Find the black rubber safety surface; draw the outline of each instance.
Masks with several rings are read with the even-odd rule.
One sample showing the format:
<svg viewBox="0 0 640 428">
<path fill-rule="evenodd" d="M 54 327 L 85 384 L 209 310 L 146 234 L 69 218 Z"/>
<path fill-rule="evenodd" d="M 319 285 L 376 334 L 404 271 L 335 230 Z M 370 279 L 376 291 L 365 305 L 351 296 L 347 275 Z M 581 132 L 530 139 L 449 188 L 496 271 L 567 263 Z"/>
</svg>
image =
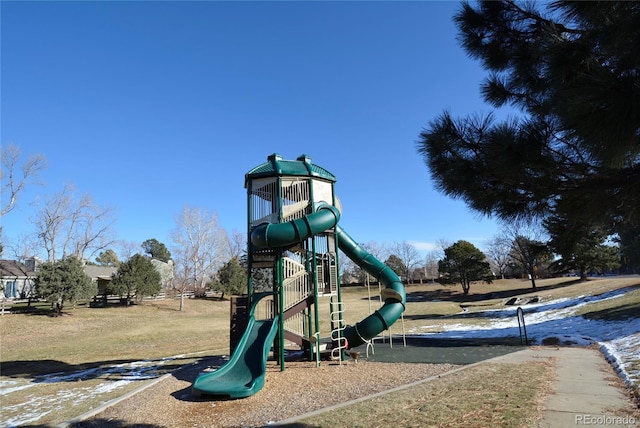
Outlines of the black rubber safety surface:
<svg viewBox="0 0 640 428">
<path fill-rule="evenodd" d="M 431 338 L 420 336 L 407 336 L 405 341 L 400 337 L 394 337 L 391 345 L 388 338 L 374 340 L 373 351 L 370 346 L 367 357 L 367 346 L 363 345 L 346 352 L 348 360 L 354 352 L 359 352 L 358 358 L 364 360 L 375 362 L 435 363 L 466 364 L 471 364 L 524 349 L 519 338 L 461 339 L 451 339 Z"/>
</svg>

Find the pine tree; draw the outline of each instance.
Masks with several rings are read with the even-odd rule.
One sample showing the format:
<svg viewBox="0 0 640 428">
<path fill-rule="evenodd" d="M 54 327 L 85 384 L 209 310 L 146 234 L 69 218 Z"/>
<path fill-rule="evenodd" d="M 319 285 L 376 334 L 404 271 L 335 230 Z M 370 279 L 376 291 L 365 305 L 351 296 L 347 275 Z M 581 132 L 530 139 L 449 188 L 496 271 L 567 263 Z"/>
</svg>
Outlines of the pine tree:
<svg viewBox="0 0 640 428">
<path fill-rule="evenodd" d="M 165 245 L 154 238 L 150 238 L 152 239 L 145 240 L 141 245 L 145 253 L 149 255 L 150 257 L 161 261 L 167 263 L 172 257 L 170 252 Z"/>
<path fill-rule="evenodd" d="M 508 106 L 519 109 L 520 117 L 498 122 L 493 114 L 455 119 L 447 111 L 434 119 L 420 135 L 418 151 L 424 158 L 437 187 L 446 195 L 464 200 L 469 206 L 483 214 L 494 215 L 503 220 L 528 219 L 556 214 L 597 225 L 608 225 L 614 233 L 624 225 L 640 223 L 640 108 L 640 2 L 588 2 L 564 1 L 547 3 L 503 1 L 481 1 L 476 9 L 466 2 L 455 17 L 462 46 L 471 57 L 480 60 L 489 74 L 480 89 L 486 102 L 497 108 Z"/>
<path fill-rule="evenodd" d="M 472 281 L 479 281 L 492 282 L 493 276 L 489 264 L 486 260 L 484 253 L 468 241 L 460 240 L 444 250 L 445 258 L 438 263 L 438 268 L 441 275 L 441 282 L 446 284 L 461 283 L 464 295 L 469 293 Z"/>
<path fill-rule="evenodd" d="M 562 272 L 577 271 L 582 279 L 586 279 L 588 272 L 602 273 L 620 267 L 620 253 L 617 247 L 605 244 L 607 237 L 606 231 L 599 227 L 577 222 L 564 217 L 553 217 L 546 220 L 546 226 L 552 238 L 549 243 L 550 248 L 561 257 L 550 266 L 557 271 Z"/>
<path fill-rule="evenodd" d="M 128 304 L 134 296 L 140 301 L 143 297 L 157 294 L 161 289 L 161 275 L 155 268 L 150 259 L 139 254 L 136 254 L 128 260 L 120 265 L 110 285 L 110 288 L 112 292 L 126 298 Z"/>
<path fill-rule="evenodd" d="M 222 292 L 224 297 L 224 293 L 239 294 L 246 292 L 247 284 L 247 272 L 246 265 L 244 265 L 238 257 L 233 257 L 219 269 L 217 275 L 218 281 L 214 284 L 214 288 Z"/>
<path fill-rule="evenodd" d="M 97 285 L 85 274 L 81 261 L 72 256 L 53 262 L 49 262 L 41 264 L 35 284 L 38 295 L 50 301 L 54 305 L 57 313 L 62 313 L 64 307 L 67 302 L 74 303 L 81 299 L 88 299 L 97 294 Z"/>
</svg>

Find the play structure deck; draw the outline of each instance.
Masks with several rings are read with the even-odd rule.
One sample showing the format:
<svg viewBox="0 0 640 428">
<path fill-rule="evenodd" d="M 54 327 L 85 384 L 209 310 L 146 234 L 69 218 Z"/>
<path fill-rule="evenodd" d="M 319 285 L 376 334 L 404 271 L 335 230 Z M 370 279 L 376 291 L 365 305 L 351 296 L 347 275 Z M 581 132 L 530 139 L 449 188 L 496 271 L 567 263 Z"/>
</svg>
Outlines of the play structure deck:
<svg viewBox="0 0 640 428">
<path fill-rule="evenodd" d="M 335 176 L 313 163 L 305 154 L 294 161 L 284 160 L 277 153 L 268 157 L 267 162 L 253 169 L 244 176 L 248 197 L 248 295 L 249 307 L 246 328 L 228 363 L 213 372 L 203 373 L 194 382 L 192 390 L 194 394 L 243 398 L 254 394 L 263 388 L 267 361 L 271 348 L 284 371 L 284 348 L 285 340 L 298 344 L 320 365 L 320 349 L 323 333 L 319 328 L 319 306 L 323 297 L 330 296 L 331 314 L 331 331 L 327 332 L 332 357 L 341 360 L 346 350 L 370 343 L 371 339 L 386 330 L 400 318 L 404 310 L 406 301 L 404 286 L 394 271 L 369 253 L 345 232 L 338 224 L 341 217 L 340 203 L 334 192 Z M 339 278 L 339 250 L 384 286 L 380 294 L 385 303 L 363 320 L 353 325 L 345 325 L 342 316 L 343 310 Z"/>
</svg>

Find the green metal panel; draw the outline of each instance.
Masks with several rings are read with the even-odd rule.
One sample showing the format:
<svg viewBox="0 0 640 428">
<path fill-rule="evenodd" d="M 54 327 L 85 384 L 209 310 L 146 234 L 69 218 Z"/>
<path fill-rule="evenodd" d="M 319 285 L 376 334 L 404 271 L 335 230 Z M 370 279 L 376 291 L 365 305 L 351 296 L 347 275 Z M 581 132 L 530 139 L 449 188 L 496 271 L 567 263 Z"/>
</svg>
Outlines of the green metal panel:
<svg viewBox="0 0 640 428">
<path fill-rule="evenodd" d="M 319 207 L 317 211 L 302 218 L 283 223 L 265 223 L 260 225 L 253 229 L 249 238 L 252 244 L 257 248 L 279 247 L 288 245 L 299 242 L 312 236 L 323 232 L 336 225 L 340 217 L 339 211 L 334 207 L 325 203 Z"/>
<path fill-rule="evenodd" d="M 312 163 L 310 157 L 306 155 L 299 156 L 295 161 L 289 160 L 284 160 L 281 155 L 274 153 L 268 157 L 266 162 L 254 168 L 245 174 L 245 187 L 247 187 L 250 180 L 257 178 L 280 176 L 295 176 L 314 177 L 333 182 L 336 182 L 336 177 L 331 173 L 325 169 Z"/>
</svg>

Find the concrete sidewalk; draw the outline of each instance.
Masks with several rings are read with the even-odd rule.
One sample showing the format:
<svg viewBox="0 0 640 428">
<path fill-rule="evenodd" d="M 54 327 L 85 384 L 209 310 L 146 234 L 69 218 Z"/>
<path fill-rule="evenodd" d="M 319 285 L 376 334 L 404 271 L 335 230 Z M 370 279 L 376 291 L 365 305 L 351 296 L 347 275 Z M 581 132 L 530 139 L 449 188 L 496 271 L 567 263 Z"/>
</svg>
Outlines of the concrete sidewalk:
<svg viewBox="0 0 640 428">
<path fill-rule="evenodd" d="M 546 399 L 544 419 L 539 423 L 538 428 L 555 428 L 579 426 L 600 427 L 617 427 L 636 428 L 640 427 L 640 419 L 629 415 L 634 406 L 632 399 L 618 386 L 620 381 L 613 369 L 598 350 L 578 347 L 535 347 L 492 359 L 493 362 L 504 362 L 521 363 L 543 359 L 554 359 L 556 363 L 556 378 L 554 382 L 552 394 Z"/>
</svg>

